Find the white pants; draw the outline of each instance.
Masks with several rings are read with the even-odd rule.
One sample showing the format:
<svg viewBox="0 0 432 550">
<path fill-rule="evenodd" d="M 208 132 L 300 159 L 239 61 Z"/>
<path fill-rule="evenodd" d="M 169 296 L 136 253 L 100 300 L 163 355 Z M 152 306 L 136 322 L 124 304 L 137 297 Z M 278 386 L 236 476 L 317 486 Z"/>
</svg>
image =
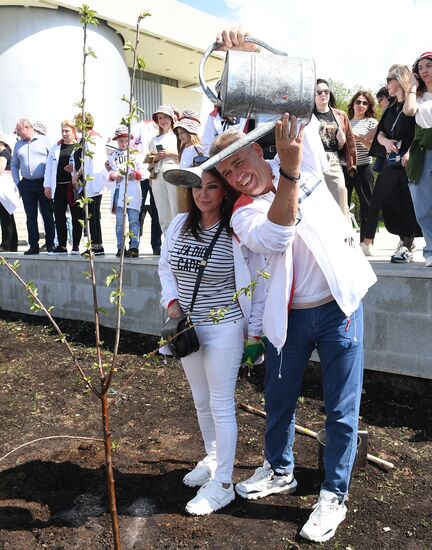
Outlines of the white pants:
<svg viewBox="0 0 432 550">
<path fill-rule="evenodd" d="M 216 459 L 216 466 L 215 479 L 222 483 L 231 483 L 234 463 L 237 437 L 237 429 L 234 394 L 237 377 L 243 351 L 243 320 L 231 322 L 196 327 L 200 345 L 200 350 L 181 360 L 186 376 L 191 387 L 199 424 L 207 455 Z"/>
<path fill-rule="evenodd" d="M 158 214 L 160 226 L 164 236 L 165 236 L 169 225 L 174 217 L 179 213 L 177 194 L 177 187 L 167 182 L 163 177 L 163 171 L 159 171 L 155 179 L 150 180 L 155 203 Z M 175 168 L 177 165 L 173 165 Z"/>
</svg>

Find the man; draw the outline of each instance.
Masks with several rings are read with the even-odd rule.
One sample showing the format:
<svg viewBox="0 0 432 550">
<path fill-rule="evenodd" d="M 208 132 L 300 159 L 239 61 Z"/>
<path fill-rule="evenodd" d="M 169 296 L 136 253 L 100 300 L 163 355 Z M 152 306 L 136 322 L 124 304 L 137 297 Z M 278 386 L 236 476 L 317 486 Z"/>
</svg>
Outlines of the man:
<svg viewBox="0 0 432 550">
<path fill-rule="evenodd" d="M 309 135 L 302 152 L 305 131 L 302 127 L 298 134 L 296 118 L 285 115 L 275 130 L 278 161 L 271 163 L 265 162 L 261 147 L 254 143 L 240 150 L 218 164 L 217 169 L 241 195 L 236 204 L 231 223 L 242 244 L 254 251 L 264 253 L 268 258 L 270 275 L 267 300 L 263 318 L 263 331 L 269 340 L 266 363 L 265 396 L 267 417 L 265 439 L 265 462 L 252 477 L 236 486 L 237 494 L 249 500 L 277 493 L 292 493 L 295 489 L 293 446 L 295 422 L 295 409 L 303 374 L 313 349 L 317 349 L 321 363 L 324 397 L 327 414 L 324 458 L 325 476 L 318 502 L 300 534 L 308 540 L 323 542 L 331 538 L 347 512 L 345 504 L 357 447 L 357 432 L 363 370 L 363 321 L 361 300 L 376 278 L 360 250 L 355 246 L 351 228 L 327 188 L 321 169 L 320 150 L 311 149 L 309 143 L 316 143 L 315 135 Z M 214 155 L 241 137 L 240 132 L 227 132 L 215 139 L 209 154 Z M 239 30 L 223 34 L 223 41 L 227 47 L 244 45 L 244 35 Z"/>
<path fill-rule="evenodd" d="M 44 193 L 43 183 L 46 163 L 50 147 L 47 138 L 35 132 L 31 122 L 27 118 L 22 118 L 17 121 L 15 131 L 20 139 L 16 144 L 13 153 L 11 165 L 12 176 L 18 188 L 23 201 L 27 219 L 27 225 L 29 248 L 24 254 L 29 255 L 39 254 L 39 233 L 37 217 L 39 207 L 44 221 L 46 246 L 48 252 L 53 250 L 54 244 L 55 229 L 52 208 Z"/>
</svg>

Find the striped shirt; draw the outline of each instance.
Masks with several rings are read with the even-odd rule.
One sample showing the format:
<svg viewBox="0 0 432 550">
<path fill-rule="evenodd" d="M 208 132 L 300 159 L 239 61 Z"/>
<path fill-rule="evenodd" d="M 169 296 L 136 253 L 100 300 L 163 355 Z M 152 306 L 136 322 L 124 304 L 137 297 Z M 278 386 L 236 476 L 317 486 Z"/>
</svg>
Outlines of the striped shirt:
<svg viewBox="0 0 432 550">
<path fill-rule="evenodd" d="M 378 123 L 376 119 L 372 118 L 363 119 L 357 120 L 351 119 L 350 122 L 353 132 L 358 135 L 366 135 L 371 129 L 376 127 Z M 357 166 L 371 164 L 372 158 L 369 154 L 369 150 L 364 144 L 357 140 L 355 140 L 357 155 Z"/>
<path fill-rule="evenodd" d="M 209 318 L 209 311 L 230 306 L 221 323 L 242 319 L 243 314 L 237 301 L 232 301 L 233 295 L 236 290 L 234 268 L 234 261 L 232 243 L 232 239 L 224 229 L 217 240 L 206 265 L 193 309 L 192 316 L 193 322 L 203 321 L 202 325 L 210 325 L 214 322 Z M 170 265 L 177 281 L 180 306 L 184 312 L 188 312 L 191 302 L 201 259 L 215 234 L 219 224 L 219 222 L 210 228 L 199 231 L 203 241 L 197 241 L 191 233 L 181 234 L 175 244 L 170 257 Z"/>
</svg>

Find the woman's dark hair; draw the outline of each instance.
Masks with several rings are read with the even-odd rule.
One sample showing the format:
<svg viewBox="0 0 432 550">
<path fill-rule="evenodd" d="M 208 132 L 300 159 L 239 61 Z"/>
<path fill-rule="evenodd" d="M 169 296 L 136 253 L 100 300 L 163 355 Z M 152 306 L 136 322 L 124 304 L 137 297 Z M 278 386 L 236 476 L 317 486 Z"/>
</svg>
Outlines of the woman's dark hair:
<svg viewBox="0 0 432 550">
<path fill-rule="evenodd" d="M 328 87 L 330 91 L 329 98 L 329 106 L 333 108 L 336 108 L 336 100 L 334 95 L 330 88 L 328 81 L 324 79 L 322 79 L 318 78 L 315 85 L 324 84 Z"/>
<path fill-rule="evenodd" d="M 364 90 L 360 90 L 353 96 L 348 105 L 348 117 L 350 120 L 354 118 L 354 104 L 358 97 L 363 96 L 366 98 L 369 104 L 364 116 L 366 118 L 376 118 L 375 111 L 375 100 L 369 92 Z"/>
<path fill-rule="evenodd" d="M 383 86 L 383 87 L 379 89 L 377 93 L 375 95 L 377 100 L 379 100 L 383 97 L 389 98 L 389 94 L 388 90 L 386 86 Z"/>
<path fill-rule="evenodd" d="M 424 59 L 428 59 L 428 60 L 432 61 L 432 57 L 426 56 L 424 56 L 415 63 L 412 68 L 412 72 L 416 74 L 418 78 L 418 82 L 417 93 L 420 97 L 421 96 L 427 91 L 427 87 L 424 81 L 420 78 L 419 73 L 419 62 Z"/>
<path fill-rule="evenodd" d="M 234 204 L 239 195 L 228 183 L 218 171 L 214 168 L 208 171 L 223 185 L 226 194 L 220 209 L 220 218 L 229 236 L 232 234 L 232 230 L 230 226 L 230 221 Z M 203 241 L 200 234 L 201 230 L 199 223 L 200 216 L 200 212 L 193 198 L 192 189 L 188 187 L 187 191 L 188 209 L 188 215 L 182 230 L 183 235 L 189 232 L 199 241 Z"/>
<path fill-rule="evenodd" d="M 12 150 L 8 143 L 5 142 L 0 140 L 0 143 L 4 143 L 3 144 L 6 150 L 7 149 L 12 155 Z"/>
</svg>

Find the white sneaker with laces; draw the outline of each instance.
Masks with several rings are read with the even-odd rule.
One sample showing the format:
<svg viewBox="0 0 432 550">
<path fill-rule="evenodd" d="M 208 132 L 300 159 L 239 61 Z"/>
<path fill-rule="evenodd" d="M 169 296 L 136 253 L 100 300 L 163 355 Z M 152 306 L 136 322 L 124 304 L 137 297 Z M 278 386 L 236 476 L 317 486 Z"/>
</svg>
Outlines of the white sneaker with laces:
<svg viewBox="0 0 432 550">
<path fill-rule="evenodd" d="M 199 490 L 195 498 L 188 502 L 186 506 L 186 510 L 189 514 L 201 516 L 210 514 L 226 506 L 235 499 L 235 494 L 232 483 L 226 490 L 221 483 L 212 479 L 203 485 Z"/>
<path fill-rule="evenodd" d="M 344 503 L 340 503 L 337 495 L 329 491 L 322 489 L 317 503 L 313 506 L 314 510 L 300 532 L 300 536 L 308 540 L 319 542 L 324 542 L 333 537 L 339 524 L 345 519 L 347 509 Z"/>
<path fill-rule="evenodd" d="M 369 245 L 363 242 L 360 242 L 360 247 L 363 252 L 365 256 L 372 256 L 372 245 L 369 244 Z"/>
<path fill-rule="evenodd" d="M 426 257 L 425 263 L 425 267 L 432 267 L 432 256 L 427 258 Z"/>
<path fill-rule="evenodd" d="M 408 263 L 413 261 L 413 254 L 409 251 L 407 247 L 403 246 L 402 247 L 397 249 L 397 250 L 391 257 L 391 263 Z"/>
<path fill-rule="evenodd" d="M 235 489 L 238 495 L 246 499 L 254 500 L 260 498 L 273 494 L 288 494 L 293 493 L 296 489 L 297 483 L 292 473 L 284 475 L 275 475 L 268 462 L 265 460 L 263 466 L 256 469 L 254 474 L 246 480 L 236 484 Z"/>
<path fill-rule="evenodd" d="M 215 472 L 216 468 L 216 462 L 213 457 L 206 456 L 204 459 L 197 463 L 197 464 L 193 470 L 184 476 L 183 481 L 184 484 L 190 487 L 202 486 L 214 477 Z"/>
</svg>

